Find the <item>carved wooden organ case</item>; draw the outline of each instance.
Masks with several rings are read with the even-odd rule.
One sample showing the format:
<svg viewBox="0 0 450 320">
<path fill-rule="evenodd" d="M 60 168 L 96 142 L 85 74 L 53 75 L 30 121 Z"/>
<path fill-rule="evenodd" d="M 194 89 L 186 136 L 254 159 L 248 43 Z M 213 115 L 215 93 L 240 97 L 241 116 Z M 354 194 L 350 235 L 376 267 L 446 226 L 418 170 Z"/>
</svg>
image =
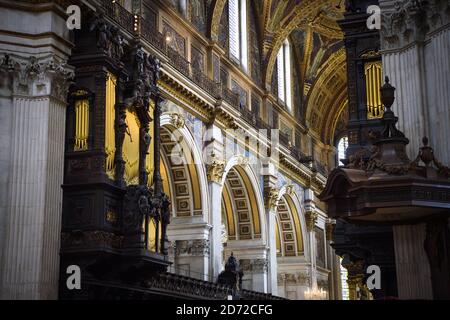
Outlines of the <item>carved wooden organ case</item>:
<svg viewBox="0 0 450 320">
<path fill-rule="evenodd" d="M 144 268 L 149 272 L 165 270 L 168 264 L 166 230 L 169 220 L 169 199 L 162 191 L 159 169 L 159 104 L 161 100 L 157 84 L 159 77 L 159 60 L 146 53 L 140 45 L 138 39 L 109 23 L 105 17 L 92 14 L 74 34 L 75 45 L 70 62 L 76 69 L 76 77 L 69 93 L 66 124 L 65 165 L 63 192 L 63 208 L 61 242 L 61 280 L 66 266 L 73 264 L 79 265 L 87 278 L 97 279 L 99 274 L 116 277 L 119 270 L 130 268 Z M 66 289 L 61 286 L 63 296 Z"/>
</svg>

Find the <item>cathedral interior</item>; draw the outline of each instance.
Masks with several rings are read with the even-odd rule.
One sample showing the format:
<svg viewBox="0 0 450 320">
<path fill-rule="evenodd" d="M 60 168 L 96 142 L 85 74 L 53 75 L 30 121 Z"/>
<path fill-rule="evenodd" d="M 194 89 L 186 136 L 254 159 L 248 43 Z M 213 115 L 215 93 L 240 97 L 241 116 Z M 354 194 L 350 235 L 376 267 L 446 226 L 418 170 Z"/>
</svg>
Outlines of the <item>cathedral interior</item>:
<svg viewBox="0 0 450 320">
<path fill-rule="evenodd" d="M 0 2 L 0 300 L 204 299 L 209 300 L 371 300 L 450 299 L 450 0 L 4 0 Z"/>
</svg>

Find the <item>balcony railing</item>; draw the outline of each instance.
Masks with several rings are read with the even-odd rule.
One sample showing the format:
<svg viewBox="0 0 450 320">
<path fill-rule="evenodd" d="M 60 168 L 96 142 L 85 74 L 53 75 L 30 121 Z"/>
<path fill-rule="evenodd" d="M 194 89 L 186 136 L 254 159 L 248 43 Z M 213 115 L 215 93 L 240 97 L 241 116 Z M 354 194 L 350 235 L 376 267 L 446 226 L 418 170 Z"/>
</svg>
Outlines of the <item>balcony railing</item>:
<svg viewBox="0 0 450 320">
<path fill-rule="evenodd" d="M 279 131 L 279 140 L 282 145 L 288 148 L 291 148 L 292 145 L 290 137 L 285 133 L 281 131 Z"/>
<path fill-rule="evenodd" d="M 222 87 L 222 98 L 228 103 L 232 106 L 240 111 L 239 105 L 240 107 L 240 102 L 239 95 L 234 92 L 228 88 L 223 86 Z"/>
<path fill-rule="evenodd" d="M 198 86 L 202 88 L 212 96 L 217 99 L 220 95 L 219 85 L 213 81 L 202 72 L 198 70 L 194 69 L 192 69 L 192 79 Z"/>
<path fill-rule="evenodd" d="M 298 147 L 292 147 L 291 151 L 291 155 L 301 163 L 306 164 L 308 164 L 312 162 L 313 160 L 311 156 L 308 156 L 302 152 L 300 150 Z"/>
<path fill-rule="evenodd" d="M 135 33 L 135 19 L 133 14 L 116 2 L 113 3 L 111 0 L 102 0 L 102 5 L 105 11 L 106 15 L 115 21 L 124 28 L 131 33 Z"/>
<path fill-rule="evenodd" d="M 168 46 L 167 49 L 167 55 L 169 59 L 171 64 L 180 72 L 187 77 L 190 77 L 190 63 L 180 54 L 174 49 Z"/>
<path fill-rule="evenodd" d="M 167 52 L 166 51 L 166 43 L 163 35 L 155 29 L 156 28 L 143 18 L 140 18 L 140 32 L 141 36 L 156 48 L 163 53 Z"/>
</svg>

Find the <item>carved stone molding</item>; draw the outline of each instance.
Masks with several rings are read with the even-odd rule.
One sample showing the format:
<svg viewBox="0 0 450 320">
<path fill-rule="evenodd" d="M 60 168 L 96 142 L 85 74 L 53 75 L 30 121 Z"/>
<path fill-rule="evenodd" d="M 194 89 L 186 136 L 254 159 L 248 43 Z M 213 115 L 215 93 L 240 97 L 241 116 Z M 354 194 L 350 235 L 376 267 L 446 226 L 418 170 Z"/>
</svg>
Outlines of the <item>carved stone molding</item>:
<svg viewBox="0 0 450 320">
<path fill-rule="evenodd" d="M 0 54 L 0 74 L 10 81 L 3 84 L 15 95 L 20 95 L 37 97 L 40 96 L 50 96 L 66 104 L 68 89 L 74 76 L 73 68 L 67 65 L 66 61 L 62 61 L 53 56 L 39 59 L 33 56 L 27 58 L 21 57 L 13 57 L 7 54 Z"/>
<path fill-rule="evenodd" d="M 286 185 L 286 194 L 290 196 L 294 196 L 295 192 L 295 186 L 293 184 L 290 184 Z"/>
<path fill-rule="evenodd" d="M 399 0 L 395 1 L 385 1 L 382 5 L 382 27 L 381 31 L 382 45 L 383 49 L 400 49 L 416 41 L 424 41 L 429 33 L 443 26 L 447 25 L 450 21 L 450 1 L 446 0 L 420 0 L 414 1 Z"/>
<path fill-rule="evenodd" d="M 244 155 L 239 155 L 237 158 L 237 165 L 244 167 L 245 166 L 249 164 L 249 160 L 248 157 L 242 156 Z"/>
</svg>

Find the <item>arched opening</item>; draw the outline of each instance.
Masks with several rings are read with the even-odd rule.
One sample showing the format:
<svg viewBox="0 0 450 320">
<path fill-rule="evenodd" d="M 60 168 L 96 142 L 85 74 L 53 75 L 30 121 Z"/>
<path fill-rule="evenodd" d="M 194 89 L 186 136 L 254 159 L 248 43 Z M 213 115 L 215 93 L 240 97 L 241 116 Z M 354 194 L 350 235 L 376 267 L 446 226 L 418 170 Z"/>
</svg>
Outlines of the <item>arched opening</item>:
<svg viewBox="0 0 450 320">
<path fill-rule="evenodd" d="M 164 192 L 170 196 L 172 215 L 171 222 L 168 227 L 169 253 L 169 260 L 174 263 L 169 267 L 169 272 L 204 280 L 210 280 L 209 255 L 210 248 L 208 231 L 208 212 L 206 188 L 206 174 L 202 165 L 201 154 L 193 135 L 186 125 L 179 125 L 183 115 L 170 113 L 166 113 L 161 116 L 161 131 L 160 135 L 161 143 L 161 162 L 160 169 Z M 173 119 L 180 120 L 175 127 Z"/>
<path fill-rule="evenodd" d="M 276 221 L 276 225 L 277 231 L 276 235 L 277 243 L 277 257 L 293 257 L 302 255 L 304 251 L 303 237 L 301 227 L 298 211 L 290 196 L 284 194 L 280 199 L 278 203 Z"/>
<path fill-rule="evenodd" d="M 244 274 L 242 281 L 242 288 L 245 289 L 263 292 L 267 292 L 268 284 L 268 270 L 267 247 L 264 243 L 265 239 L 263 224 L 264 220 L 261 217 L 262 209 L 260 207 L 262 200 L 258 193 L 257 183 L 249 173 L 247 168 L 240 165 L 235 165 L 228 170 L 223 180 L 222 197 L 222 213 L 223 235 L 222 240 L 223 248 L 222 261 L 224 261 L 233 253 L 239 263 Z"/>
<path fill-rule="evenodd" d="M 259 217 L 259 210 L 254 189 L 247 174 L 245 172 L 242 167 L 237 166 L 230 169 L 227 175 L 223 186 L 222 197 L 222 221 L 227 232 L 227 240 L 244 240 L 261 239 L 261 225 Z"/>
</svg>

